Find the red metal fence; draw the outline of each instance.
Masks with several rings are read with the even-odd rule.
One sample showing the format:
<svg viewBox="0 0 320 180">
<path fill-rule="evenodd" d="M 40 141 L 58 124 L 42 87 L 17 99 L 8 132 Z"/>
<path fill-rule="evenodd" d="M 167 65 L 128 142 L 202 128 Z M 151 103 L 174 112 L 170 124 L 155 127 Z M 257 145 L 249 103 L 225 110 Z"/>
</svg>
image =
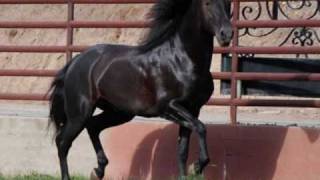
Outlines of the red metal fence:
<svg viewBox="0 0 320 180">
<path fill-rule="evenodd" d="M 232 68 L 231 72 L 222 72 L 212 73 L 214 79 L 231 80 L 231 98 L 211 99 L 207 105 L 215 105 L 230 106 L 230 117 L 232 124 L 236 124 L 237 112 L 237 106 L 274 106 L 297 107 L 320 107 L 320 100 L 284 100 L 262 99 L 244 99 L 237 96 L 237 84 L 239 80 L 244 80 L 248 81 L 255 80 L 281 80 L 320 81 L 320 73 L 252 73 L 238 72 L 238 54 L 250 53 L 257 54 L 320 54 L 320 47 L 312 46 L 314 47 L 238 47 L 239 33 L 239 28 L 248 27 L 264 28 L 277 27 L 285 28 L 288 27 L 320 27 L 320 20 L 239 20 L 241 2 L 253 2 L 257 0 L 233 0 L 233 19 L 232 21 L 234 33 L 233 42 L 230 47 L 224 48 L 218 47 L 214 49 L 214 53 L 232 53 Z M 86 21 L 74 20 L 74 4 L 125 4 L 154 3 L 154 0 L 0 0 L 0 4 L 64 4 L 68 6 L 68 12 L 67 21 L 0 21 L 0 28 L 62 28 L 67 29 L 67 37 L 65 46 L 6 46 L 0 45 L 0 52 L 17 52 L 40 53 L 66 53 L 68 61 L 72 56 L 72 52 L 80 52 L 87 48 L 87 46 L 77 46 L 73 45 L 73 28 L 148 28 L 148 22 L 142 21 Z M 55 75 L 56 71 L 50 70 L 6 70 L 0 69 L 0 76 L 28 76 L 51 77 Z M 0 93 L 0 99 L 7 100 L 46 100 L 45 94 L 22 94 Z"/>
</svg>

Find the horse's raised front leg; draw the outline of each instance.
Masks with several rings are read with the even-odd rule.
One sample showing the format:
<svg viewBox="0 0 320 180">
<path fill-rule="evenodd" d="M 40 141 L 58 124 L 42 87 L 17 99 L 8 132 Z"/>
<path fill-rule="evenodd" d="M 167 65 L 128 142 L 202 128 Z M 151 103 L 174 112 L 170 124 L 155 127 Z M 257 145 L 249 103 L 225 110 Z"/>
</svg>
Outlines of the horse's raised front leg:
<svg viewBox="0 0 320 180">
<path fill-rule="evenodd" d="M 197 163 L 196 161 L 195 168 L 195 173 L 197 174 L 201 174 L 203 170 L 209 162 L 209 158 L 208 154 L 206 138 L 206 128 L 204 124 L 199 120 L 196 118 L 183 107 L 174 101 L 173 100 L 170 104 L 169 102 L 169 107 L 166 113 L 166 115 L 169 119 L 190 130 L 195 130 L 199 137 L 199 144 L 200 150 L 199 159 Z M 183 159 L 181 160 L 187 159 L 187 150 L 183 150 L 181 154 L 179 159 Z M 187 142 L 182 142 L 184 143 L 180 143 L 179 151 L 184 148 L 189 148 L 189 147 L 185 145 L 189 143 Z M 178 170 L 180 170 L 180 174 L 183 174 L 185 170 L 185 166 Z M 186 135 L 183 135 L 185 139 L 184 141 L 188 140 Z M 185 132 L 186 134 L 186 130 L 181 130 Z"/>
</svg>

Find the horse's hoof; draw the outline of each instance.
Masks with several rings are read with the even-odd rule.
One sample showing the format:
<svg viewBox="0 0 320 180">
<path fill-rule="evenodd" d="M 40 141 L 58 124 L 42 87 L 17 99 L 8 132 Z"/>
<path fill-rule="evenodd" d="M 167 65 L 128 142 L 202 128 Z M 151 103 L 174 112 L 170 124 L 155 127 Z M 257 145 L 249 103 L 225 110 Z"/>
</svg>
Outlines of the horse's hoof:
<svg viewBox="0 0 320 180">
<path fill-rule="evenodd" d="M 185 176 L 180 176 L 179 175 L 178 180 L 187 180 L 187 177 Z"/>
<path fill-rule="evenodd" d="M 95 171 L 96 170 L 92 170 L 90 176 L 90 180 L 102 180 L 102 179 L 98 177 Z"/>
<path fill-rule="evenodd" d="M 201 171 L 200 166 L 198 162 L 194 162 L 196 163 L 192 163 L 188 168 L 188 174 L 190 175 L 194 175 L 199 176 L 197 175 L 202 175 L 202 169 Z"/>
<path fill-rule="evenodd" d="M 191 175 L 195 175 L 196 174 L 195 163 L 192 163 L 188 168 L 188 174 Z"/>
</svg>

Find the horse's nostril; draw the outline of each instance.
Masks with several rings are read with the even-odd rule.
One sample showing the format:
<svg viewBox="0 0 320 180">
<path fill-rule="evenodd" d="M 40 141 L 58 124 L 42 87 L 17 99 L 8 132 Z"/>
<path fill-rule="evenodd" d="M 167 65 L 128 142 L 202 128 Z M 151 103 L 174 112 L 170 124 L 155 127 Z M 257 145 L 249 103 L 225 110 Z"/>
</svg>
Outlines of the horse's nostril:
<svg viewBox="0 0 320 180">
<path fill-rule="evenodd" d="M 226 34 L 224 30 L 222 29 L 221 28 L 220 34 L 221 38 L 226 38 Z"/>
<path fill-rule="evenodd" d="M 232 39 L 233 35 L 233 33 L 232 29 L 228 28 L 222 28 L 220 31 L 220 37 L 223 39 L 227 39 L 225 40 L 229 39 Z"/>
</svg>

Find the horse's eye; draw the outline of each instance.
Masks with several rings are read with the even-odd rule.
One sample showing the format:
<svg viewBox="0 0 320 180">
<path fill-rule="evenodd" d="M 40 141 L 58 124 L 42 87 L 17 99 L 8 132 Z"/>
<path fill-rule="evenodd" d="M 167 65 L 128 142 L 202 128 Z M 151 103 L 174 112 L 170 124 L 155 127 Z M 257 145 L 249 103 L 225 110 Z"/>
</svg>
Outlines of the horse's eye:
<svg viewBox="0 0 320 180">
<path fill-rule="evenodd" d="M 206 1 L 205 4 L 207 6 L 211 5 L 210 4 L 210 1 Z"/>
</svg>

